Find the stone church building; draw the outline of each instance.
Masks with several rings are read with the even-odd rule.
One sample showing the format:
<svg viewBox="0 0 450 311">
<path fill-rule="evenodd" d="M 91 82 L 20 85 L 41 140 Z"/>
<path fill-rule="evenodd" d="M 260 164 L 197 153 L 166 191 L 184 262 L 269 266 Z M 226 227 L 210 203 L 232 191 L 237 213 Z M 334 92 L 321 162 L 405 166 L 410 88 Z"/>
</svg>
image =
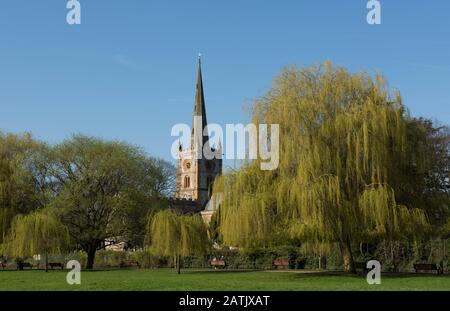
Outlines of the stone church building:
<svg viewBox="0 0 450 311">
<path fill-rule="evenodd" d="M 175 198 L 170 201 L 170 208 L 179 214 L 184 214 L 201 213 L 204 221 L 208 223 L 213 212 L 217 207 L 218 196 L 213 194 L 212 186 L 215 178 L 222 173 L 222 149 L 220 141 L 216 149 L 210 146 L 207 128 L 208 124 L 207 122 L 205 101 L 200 57 L 199 56 L 198 67 L 198 73 L 195 98 L 191 132 L 190 146 L 185 150 L 180 143 L 178 155 L 178 161 L 176 169 L 176 189 Z M 211 154 L 216 155 L 211 160 Z"/>
</svg>

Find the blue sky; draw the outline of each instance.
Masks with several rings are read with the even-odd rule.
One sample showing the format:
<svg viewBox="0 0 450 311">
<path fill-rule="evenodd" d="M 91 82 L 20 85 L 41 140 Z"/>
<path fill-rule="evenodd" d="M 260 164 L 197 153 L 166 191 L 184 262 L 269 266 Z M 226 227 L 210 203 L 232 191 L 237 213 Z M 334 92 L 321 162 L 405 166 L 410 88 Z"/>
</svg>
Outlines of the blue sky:
<svg viewBox="0 0 450 311">
<path fill-rule="evenodd" d="M 205 91 L 208 121 L 222 124 L 245 122 L 247 117 L 243 107 L 268 90 L 274 77 L 285 65 L 296 64 L 300 66 L 320 63 L 328 59 L 353 71 L 365 70 L 371 73 L 384 73 L 392 87 L 399 90 L 412 114 L 437 119 L 443 123 L 450 124 L 450 0 L 418 1 L 382 1 L 382 25 L 372 27 L 366 23 L 366 0 L 331 1 L 327 0 L 295 1 L 254 0 L 240 1 L 235 0 L 219 1 L 80 0 L 82 7 L 82 25 L 70 26 L 66 23 L 66 0 L 29 1 L 21 0 L 0 0 L 0 130 L 14 132 L 30 131 L 39 138 L 56 144 L 74 133 L 80 133 L 122 140 L 141 146 L 152 155 L 171 160 L 170 147 L 173 141 L 169 131 L 175 123 L 190 123 L 194 101 L 197 53 L 203 53 Z"/>
</svg>

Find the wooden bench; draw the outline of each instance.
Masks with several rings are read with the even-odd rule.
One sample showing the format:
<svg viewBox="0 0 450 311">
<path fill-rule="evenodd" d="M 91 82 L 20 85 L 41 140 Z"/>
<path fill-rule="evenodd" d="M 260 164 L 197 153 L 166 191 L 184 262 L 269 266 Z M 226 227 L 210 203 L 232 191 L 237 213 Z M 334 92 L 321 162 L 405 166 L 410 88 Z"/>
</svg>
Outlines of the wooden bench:
<svg viewBox="0 0 450 311">
<path fill-rule="evenodd" d="M 61 263 L 50 262 L 49 264 L 48 262 L 48 266 L 53 270 L 53 268 L 59 268 L 64 269 L 64 265 Z"/>
<path fill-rule="evenodd" d="M 219 268 L 225 268 L 226 265 L 224 260 L 211 260 L 210 263 L 210 265 L 216 269 Z"/>
<path fill-rule="evenodd" d="M 289 261 L 287 260 L 275 260 L 272 262 L 272 266 L 277 267 L 275 268 L 282 267 L 289 267 Z"/>
<path fill-rule="evenodd" d="M 130 268 L 135 267 L 140 268 L 140 266 L 139 262 L 135 261 L 128 260 L 124 261 L 121 261 L 119 265 L 120 268 Z"/>
<path fill-rule="evenodd" d="M 415 264 L 413 265 L 416 273 L 417 273 L 420 271 L 437 271 L 437 273 L 438 275 L 443 273 L 442 269 L 435 264 L 431 264 L 425 263 L 427 264 Z"/>
</svg>

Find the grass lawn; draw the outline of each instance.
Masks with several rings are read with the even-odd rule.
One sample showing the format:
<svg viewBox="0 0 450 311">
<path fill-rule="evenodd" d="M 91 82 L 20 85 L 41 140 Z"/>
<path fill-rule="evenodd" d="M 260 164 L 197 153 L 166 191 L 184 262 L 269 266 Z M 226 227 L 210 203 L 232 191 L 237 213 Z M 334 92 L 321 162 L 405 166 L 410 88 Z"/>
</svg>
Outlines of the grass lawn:
<svg viewBox="0 0 450 311">
<path fill-rule="evenodd" d="M 297 291 L 306 290 L 397 290 L 450 290 L 450 275 L 439 276 L 427 274 L 417 275 L 412 274 L 390 275 L 382 274 L 382 285 L 368 285 L 364 275 L 353 276 L 340 273 L 316 273 L 273 271 L 202 271 L 184 270 L 180 276 L 170 269 L 143 270 L 120 270 L 81 272 L 81 285 L 67 285 L 66 280 L 66 271 L 51 271 L 47 273 L 43 271 L 0 271 L 0 290 L 162 290 L 166 291 L 177 290 L 212 290 L 216 291 L 225 290 L 253 290 L 257 291 L 278 290 L 293 290 Z"/>
</svg>

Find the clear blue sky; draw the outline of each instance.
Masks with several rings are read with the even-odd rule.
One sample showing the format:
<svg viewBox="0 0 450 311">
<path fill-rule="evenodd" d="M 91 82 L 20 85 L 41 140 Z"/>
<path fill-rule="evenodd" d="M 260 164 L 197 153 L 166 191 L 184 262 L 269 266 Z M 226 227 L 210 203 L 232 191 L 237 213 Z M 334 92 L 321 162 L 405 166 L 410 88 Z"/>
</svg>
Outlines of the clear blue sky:
<svg viewBox="0 0 450 311">
<path fill-rule="evenodd" d="M 150 154 L 170 160 L 171 128 L 174 123 L 190 123 L 194 100 L 197 53 L 204 54 L 204 81 L 208 120 L 217 123 L 234 123 L 246 121 L 246 115 L 242 107 L 267 91 L 275 75 L 287 64 L 307 65 L 320 63 L 328 59 L 353 71 L 366 70 L 372 73 L 384 73 L 392 87 L 400 90 L 412 115 L 434 118 L 450 124 L 450 0 L 418 1 L 382 1 L 382 26 L 369 26 L 366 22 L 366 0 L 331 1 L 327 0 L 294 1 L 254 0 L 239 1 L 235 0 L 217 1 L 82 0 L 82 25 L 70 27 L 66 22 L 66 0 L 29 1 L 21 0 L 0 0 L 0 130 L 14 132 L 31 131 L 37 137 L 55 144 L 75 133 L 94 135 L 109 139 L 121 139 L 144 147 Z"/>
</svg>

